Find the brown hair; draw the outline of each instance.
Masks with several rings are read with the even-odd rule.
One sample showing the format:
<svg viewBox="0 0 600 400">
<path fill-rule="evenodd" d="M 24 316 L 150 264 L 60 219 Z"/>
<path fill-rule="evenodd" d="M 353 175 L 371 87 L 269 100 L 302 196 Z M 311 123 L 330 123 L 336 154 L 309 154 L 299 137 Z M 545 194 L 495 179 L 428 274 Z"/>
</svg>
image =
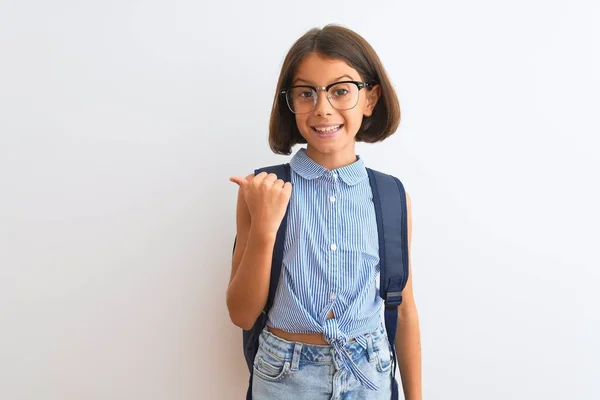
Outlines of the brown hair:
<svg viewBox="0 0 600 400">
<path fill-rule="evenodd" d="M 290 85 L 298 65 L 308 54 L 315 53 L 328 57 L 342 60 L 357 71 L 366 83 L 379 83 L 381 91 L 381 96 L 370 117 L 363 117 L 363 122 L 356 136 L 356 141 L 371 143 L 382 141 L 393 134 L 397 129 L 400 122 L 400 108 L 397 96 L 379 58 L 367 41 L 355 32 L 342 26 L 330 24 L 321 29 L 316 27 L 308 31 L 293 44 L 284 61 L 278 81 L 270 119 L 269 134 L 269 144 L 273 152 L 280 154 L 289 155 L 293 146 L 298 143 L 307 143 L 301 135 L 297 127 L 294 114 L 288 108 L 284 97 L 280 92 Z"/>
</svg>

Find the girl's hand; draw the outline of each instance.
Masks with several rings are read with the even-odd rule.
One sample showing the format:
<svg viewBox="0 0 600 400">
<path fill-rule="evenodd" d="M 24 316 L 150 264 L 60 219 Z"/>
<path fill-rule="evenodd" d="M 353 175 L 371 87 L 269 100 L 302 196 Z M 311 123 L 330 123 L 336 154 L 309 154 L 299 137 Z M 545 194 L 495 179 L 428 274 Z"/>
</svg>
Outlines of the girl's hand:
<svg viewBox="0 0 600 400">
<path fill-rule="evenodd" d="M 270 173 L 262 172 L 255 176 L 250 176 L 245 178 L 236 176 L 228 178 L 230 181 L 238 184 L 248 207 L 250 213 L 252 226 L 262 233 L 275 235 L 283 219 L 291 196 L 292 188 L 292 184 L 277 178 L 277 175 Z"/>
</svg>

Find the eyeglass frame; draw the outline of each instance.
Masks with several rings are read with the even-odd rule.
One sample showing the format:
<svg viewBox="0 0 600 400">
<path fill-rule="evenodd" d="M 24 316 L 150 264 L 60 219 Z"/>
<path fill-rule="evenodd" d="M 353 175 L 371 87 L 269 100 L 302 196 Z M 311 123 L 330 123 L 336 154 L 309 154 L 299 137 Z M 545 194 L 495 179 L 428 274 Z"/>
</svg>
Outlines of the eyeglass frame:
<svg viewBox="0 0 600 400">
<path fill-rule="evenodd" d="M 372 87 L 376 84 L 372 83 L 350 80 L 346 80 L 332 83 L 326 86 L 297 85 L 291 86 L 281 91 L 279 94 L 285 96 L 285 100 L 289 110 L 293 113 L 298 115 L 307 114 L 315 110 L 318 100 L 318 95 L 319 91 L 325 91 L 327 94 L 327 98 L 330 105 L 334 108 L 339 111 L 346 111 L 355 108 L 358 104 L 359 97 L 356 104 L 352 107 L 347 109 L 339 109 L 334 106 L 331 102 L 331 98 L 328 94 L 329 89 L 334 86 L 339 84 L 350 83 L 354 84 L 357 86 L 360 96 L 360 89 Z M 310 111 L 302 113 L 297 113 L 293 111 L 290 105 L 288 100 L 287 93 L 292 89 L 301 87 L 308 88 L 313 90 L 317 95 L 314 99 L 313 103 L 313 107 Z"/>
</svg>

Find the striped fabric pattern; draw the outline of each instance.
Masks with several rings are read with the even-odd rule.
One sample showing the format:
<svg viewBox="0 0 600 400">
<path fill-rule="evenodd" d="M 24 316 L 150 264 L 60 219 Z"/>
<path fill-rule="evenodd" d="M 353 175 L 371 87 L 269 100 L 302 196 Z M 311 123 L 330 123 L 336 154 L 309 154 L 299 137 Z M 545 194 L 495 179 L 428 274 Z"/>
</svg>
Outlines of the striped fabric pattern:
<svg viewBox="0 0 600 400">
<path fill-rule="evenodd" d="M 358 369 L 344 349 L 345 344 L 352 338 L 366 348 L 365 334 L 377 330 L 381 325 L 381 313 L 383 301 L 379 296 L 377 287 L 379 268 L 379 246 L 373 196 L 364 162 L 360 157 L 352 164 L 330 171 L 310 159 L 302 147 L 290 160 L 293 189 L 290 201 L 282 270 L 273 305 L 269 312 L 267 324 L 272 327 L 295 333 L 322 333 L 327 341 L 331 344 L 342 362 L 362 384 L 376 391 L 376 388 Z M 327 316 L 332 309 L 335 318 L 327 320 Z"/>
</svg>

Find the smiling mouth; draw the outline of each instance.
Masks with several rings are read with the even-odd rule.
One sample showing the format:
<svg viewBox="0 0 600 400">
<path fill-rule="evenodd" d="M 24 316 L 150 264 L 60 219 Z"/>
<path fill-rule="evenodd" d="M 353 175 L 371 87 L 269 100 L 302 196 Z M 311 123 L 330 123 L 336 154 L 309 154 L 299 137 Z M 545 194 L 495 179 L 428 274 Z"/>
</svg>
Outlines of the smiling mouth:
<svg viewBox="0 0 600 400">
<path fill-rule="evenodd" d="M 340 130 L 343 126 L 343 124 L 338 124 L 340 125 L 332 125 L 324 127 L 321 127 L 311 126 L 311 129 L 315 132 L 322 135 L 326 135 L 333 134 Z"/>
</svg>

